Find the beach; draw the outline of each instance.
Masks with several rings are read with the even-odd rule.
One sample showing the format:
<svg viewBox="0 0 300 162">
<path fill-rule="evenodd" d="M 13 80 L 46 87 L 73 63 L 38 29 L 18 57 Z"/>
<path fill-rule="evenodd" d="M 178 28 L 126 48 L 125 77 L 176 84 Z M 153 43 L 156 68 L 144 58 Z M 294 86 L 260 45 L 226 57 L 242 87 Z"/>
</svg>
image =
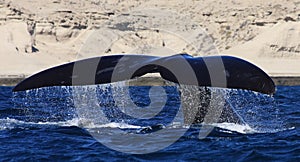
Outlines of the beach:
<svg viewBox="0 0 300 162">
<path fill-rule="evenodd" d="M 76 60 L 90 57 L 117 54 L 133 54 L 131 53 L 165 56 L 180 53 L 188 53 L 194 56 L 221 55 L 229 55 L 242 58 L 258 66 L 271 76 L 278 85 L 298 85 L 300 74 L 300 1 L 279 0 L 263 1 L 223 1 L 219 0 L 209 1 L 200 0 L 182 1 L 130 1 L 114 0 L 107 2 L 96 0 L 81 1 L 57 0 L 47 0 L 43 1 L 35 0 L 14 1 L 0 0 L 0 30 L 2 37 L 0 41 L 0 55 L 1 65 L 0 70 L 1 84 L 14 85 L 22 79 L 35 73 L 51 67 Z M 207 35 L 204 37 L 195 37 L 198 35 Z"/>
</svg>

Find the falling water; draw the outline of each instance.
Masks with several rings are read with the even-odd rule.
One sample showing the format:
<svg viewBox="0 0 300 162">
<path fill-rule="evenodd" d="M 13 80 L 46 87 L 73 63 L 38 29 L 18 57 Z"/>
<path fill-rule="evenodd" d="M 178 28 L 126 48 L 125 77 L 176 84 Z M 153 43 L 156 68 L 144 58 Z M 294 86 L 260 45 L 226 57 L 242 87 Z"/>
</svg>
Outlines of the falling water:
<svg viewBox="0 0 300 162">
<path fill-rule="evenodd" d="M 283 129 L 283 123 L 280 117 L 273 97 L 249 91 L 217 88 L 211 88 L 183 85 L 180 86 L 170 82 L 165 86 L 154 87 L 148 86 L 127 86 L 126 81 L 114 83 L 88 86 L 60 87 L 49 87 L 15 93 L 12 101 L 21 114 L 12 118 L 33 122 L 56 122 L 76 120 L 79 127 L 89 127 L 97 125 L 103 125 L 111 123 L 120 123 L 145 127 L 153 125 L 170 125 L 183 126 L 195 124 L 195 120 L 201 111 L 203 120 L 197 123 L 208 124 L 228 129 L 234 130 L 237 125 L 244 127 L 246 132 L 275 132 Z M 174 119 L 177 114 L 178 118 Z"/>
</svg>

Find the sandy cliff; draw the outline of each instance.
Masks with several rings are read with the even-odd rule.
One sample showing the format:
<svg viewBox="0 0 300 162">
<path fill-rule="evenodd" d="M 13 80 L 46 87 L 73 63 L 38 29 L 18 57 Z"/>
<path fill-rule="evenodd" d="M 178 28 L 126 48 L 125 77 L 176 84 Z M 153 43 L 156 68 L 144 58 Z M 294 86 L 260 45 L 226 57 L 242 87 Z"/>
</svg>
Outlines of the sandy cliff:
<svg viewBox="0 0 300 162">
<path fill-rule="evenodd" d="M 281 0 L 261 1 L 256 0 L 252 1 L 227 1 L 217 0 L 209 1 L 203 0 L 137 1 L 113 0 L 109 1 L 91 0 L 84 1 L 74 0 L 25 0 L 21 1 L 11 0 L 0 0 L 0 30 L 1 34 L 0 47 L 0 56 L 1 60 L 0 75 L 28 75 L 49 67 L 81 58 L 99 55 L 118 53 L 141 53 L 161 55 L 165 55 L 174 53 L 187 52 L 194 55 L 208 55 L 218 53 L 238 56 L 246 59 L 258 65 L 272 75 L 281 76 L 300 76 L 300 19 L 300 1 Z"/>
</svg>

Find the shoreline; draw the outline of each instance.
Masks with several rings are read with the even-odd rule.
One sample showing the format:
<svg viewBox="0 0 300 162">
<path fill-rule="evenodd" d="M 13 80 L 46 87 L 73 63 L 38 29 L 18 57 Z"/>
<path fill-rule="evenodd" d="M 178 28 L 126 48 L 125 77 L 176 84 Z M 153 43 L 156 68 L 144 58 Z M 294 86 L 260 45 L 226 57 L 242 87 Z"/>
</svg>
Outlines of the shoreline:
<svg viewBox="0 0 300 162">
<path fill-rule="evenodd" d="M 300 84 L 300 76 L 273 76 L 275 77 L 271 77 L 274 82 L 276 86 L 299 86 Z"/>
<path fill-rule="evenodd" d="M 156 86 L 166 85 L 166 81 L 159 77 L 142 77 L 140 78 L 134 79 L 129 82 L 128 84 L 130 85 L 141 86 L 145 86 L 149 85 Z M 271 77 L 274 82 L 276 86 L 300 86 L 300 76 L 271 76 Z M 14 86 L 26 78 L 26 76 L 24 75 L 6 75 L 4 76 L 0 76 L 0 86 Z"/>
<path fill-rule="evenodd" d="M 0 75 L 0 86 L 14 86 L 26 78 L 28 76 L 22 75 Z"/>
</svg>

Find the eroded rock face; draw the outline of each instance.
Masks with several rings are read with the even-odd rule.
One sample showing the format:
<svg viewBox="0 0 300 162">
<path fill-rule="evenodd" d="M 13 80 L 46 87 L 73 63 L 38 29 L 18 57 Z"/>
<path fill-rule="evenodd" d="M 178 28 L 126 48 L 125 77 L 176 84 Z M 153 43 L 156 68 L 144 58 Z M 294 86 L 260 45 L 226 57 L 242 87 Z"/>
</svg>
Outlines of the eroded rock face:
<svg viewBox="0 0 300 162">
<path fill-rule="evenodd" d="M 5 48 L 10 48 L 11 52 L 12 50 L 14 54 L 18 54 L 31 53 L 32 51 L 32 41 L 31 36 L 27 29 L 27 24 L 23 22 L 10 22 L 6 24 L 1 26 L 0 27 L 1 37 L 2 41 L 1 42 L 2 50 L 7 49 Z M 6 52 L 4 51 L 3 51 L 4 53 Z"/>
<path fill-rule="evenodd" d="M 97 29 L 110 28 L 118 34 L 125 33 L 125 37 L 108 40 L 106 41 L 116 41 L 98 54 L 129 53 L 156 53 L 160 55 L 163 54 L 186 52 L 196 56 L 201 55 L 198 49 L 204 50 L 205 43 L 200 43 L 197 47 L 189 45 L 177 37 L 176 33 L 184 32 L 193 34 L 193 28 L 184 28 L 183 24 L 189 21 L 205 30 L 212 39 L 220 53 L 225 52 L 252 41 L 260 35 L 271 29 L 278 24 L 293 23 L 300 23 L 300 2 L 286 0 L 256 1 L 192 0 L 151 1 L 147 0 L 143 1 L 111 0 L 107 1 L 97 0 L 29 0 L 18 1 L 16 0 L 0 0 L 0 29 L 5 25 L 8 30 L 12 30 L 9 26 L 15 23 L 23 24 L 17 32 L 24 32 L 22 37 L 18 38 L 19 43 L 15 42 L 10 44 L 20 44 L 20 42 L 26 42 L 20 45 L 12 45 L 3 53 L 8 53 L 12 51 L 21 54 L 44 55 L 48 55 L 60 62 L 66 62 L 76 59 L 77 54 L 82 50 L 81 47 L 90 36 L 93 29 Z M 284 57 L 293 57 L 299 55 L 299 46 L 298 35 L 294 33 L 298 28 L 292 34 L 292 30 L 285 35 L 290 38 L 281 38 L 293 42 L 285 44 L 281 41 L 275 41 L 277 38 L 272 41 L 268 41 L 264 45 L 258 52 L 259 56 Z M 146 13 L 152 9 L 176 14 L 166 15 L 164 20 L 157 17 L 142 17 L 146 21 L 136 23 L 129 20 L 118 24 L 115 22 L 118 17 L 137 17 L 133 15 L 134 11 L 141 11 Z M 158 23 L 162 26 L 171 26 L 173 34 L 159 30 L 140 29 L 137 25 L 147 25 L 151 24 L 153 19 L 162 20 Z M 147 43 L 156 47 L 148 47 Z M 173 15 L 179 15 L 177 18 Z M 19 52 L 16 52 L 16 46 Z M 110 33 L 108 36 L 114 35 Z"/>
<path fill-rule="evenodd" d="M 261 54 L 261 55 L 269 57 L 283 58 L 300 58 L 300 23 L 292 22 L 288 22 L 290 23 L 286 23 L 278 24 L 278 26 L 273 28 L 274 31 L 269 33 L 269 36 L 273 35 L 273 39 L 270 39 L 265 41 L 265 45 L 263 49 L 264 50 Z M 268 37 L 267 35 L 264 37 Z"/>
<path fill-rule="evenodd" d="M 16 1 L 0 0 L 0 25 L 11 25 L 11 22 L 27 23 L 26 31 L 24 31 L 24 27 L 19 31 L 25 32 L 24 34 L 30 35 L 30 41 L 18 39 L 23 42 L 28 42 L 25 47 L 18 47 L 20 53 L 31 53 L 36 52 L 44 54 L 50 54 L 64 61 L 70 60 L 69 56 L 67 60 L 64 57 L 56 56 L 62 54 L 73 55 L 74 58 L 81 44 L 76 41 L 74 43 L 74 39 L 78 39 L 79 35 L 89 28 L 91 29 L 95 28 L 99 28 L 100 24 L 114 14 L 115 12 L 104 9 L 100 9 L 104 7 L 99 7 L 100 3 L 95 1 L 89 2 L 73 1 L 47 0 L 42 2 L 37 0 L 31 1 L 24 1 L 20 2 Z M 53 49 L 63 49 L 61 48 L 69 49 L 67 50 L 53 51 Z M 71 41 L 67 46 L 66 44 Z M 79 40 L 77 41 L 81 42 L 83 41 Z"/>
<path fill-rule="evenodd" d="M 147 8 L 160 8 L 164 10 L 170 10 L 182 15 L 187 15 L 193 21 L 197 23 L 210 33 L 220 51 L 229 49 L 239 44 L 242 44 L 254 38 L 266 29 L 271 27 L 279 21 L 292 22 L 299 22 L 300 2 L 286 1 L 273 0 L 266 2 L 257 1 L 251 2 L 244 1 L 238 2 L 227 2 L 219 0 L 209 1 L 175 1 L 177 3 L 156 1 L 130 2 L 123 0 L 102 1 L 98 0 L 89 0 L 85 1 L 73 0 L 49 0 L 41 1 L 37 0 L 29 1 L 16 1 L 0 0 L 0 24 L 4 24 L 11 21 L 19 21 L 26 22 L 30 26 L 29 33 L 36 32 L 32 34 L 34 38 L 33 42 L 39 42 L 39 37 L 43 43 L 47 39 L 59 42 L 64 42 L 77 37 L 81 31 L 89 29 L 101 28 L 103 23 L 117 15 L 129 13 L 133 10 L 147 10 Z M 34 29 L 31 25 L 35 24 Z M 294 49 L 285 49 L 292 51 Z"/>
</svg>

